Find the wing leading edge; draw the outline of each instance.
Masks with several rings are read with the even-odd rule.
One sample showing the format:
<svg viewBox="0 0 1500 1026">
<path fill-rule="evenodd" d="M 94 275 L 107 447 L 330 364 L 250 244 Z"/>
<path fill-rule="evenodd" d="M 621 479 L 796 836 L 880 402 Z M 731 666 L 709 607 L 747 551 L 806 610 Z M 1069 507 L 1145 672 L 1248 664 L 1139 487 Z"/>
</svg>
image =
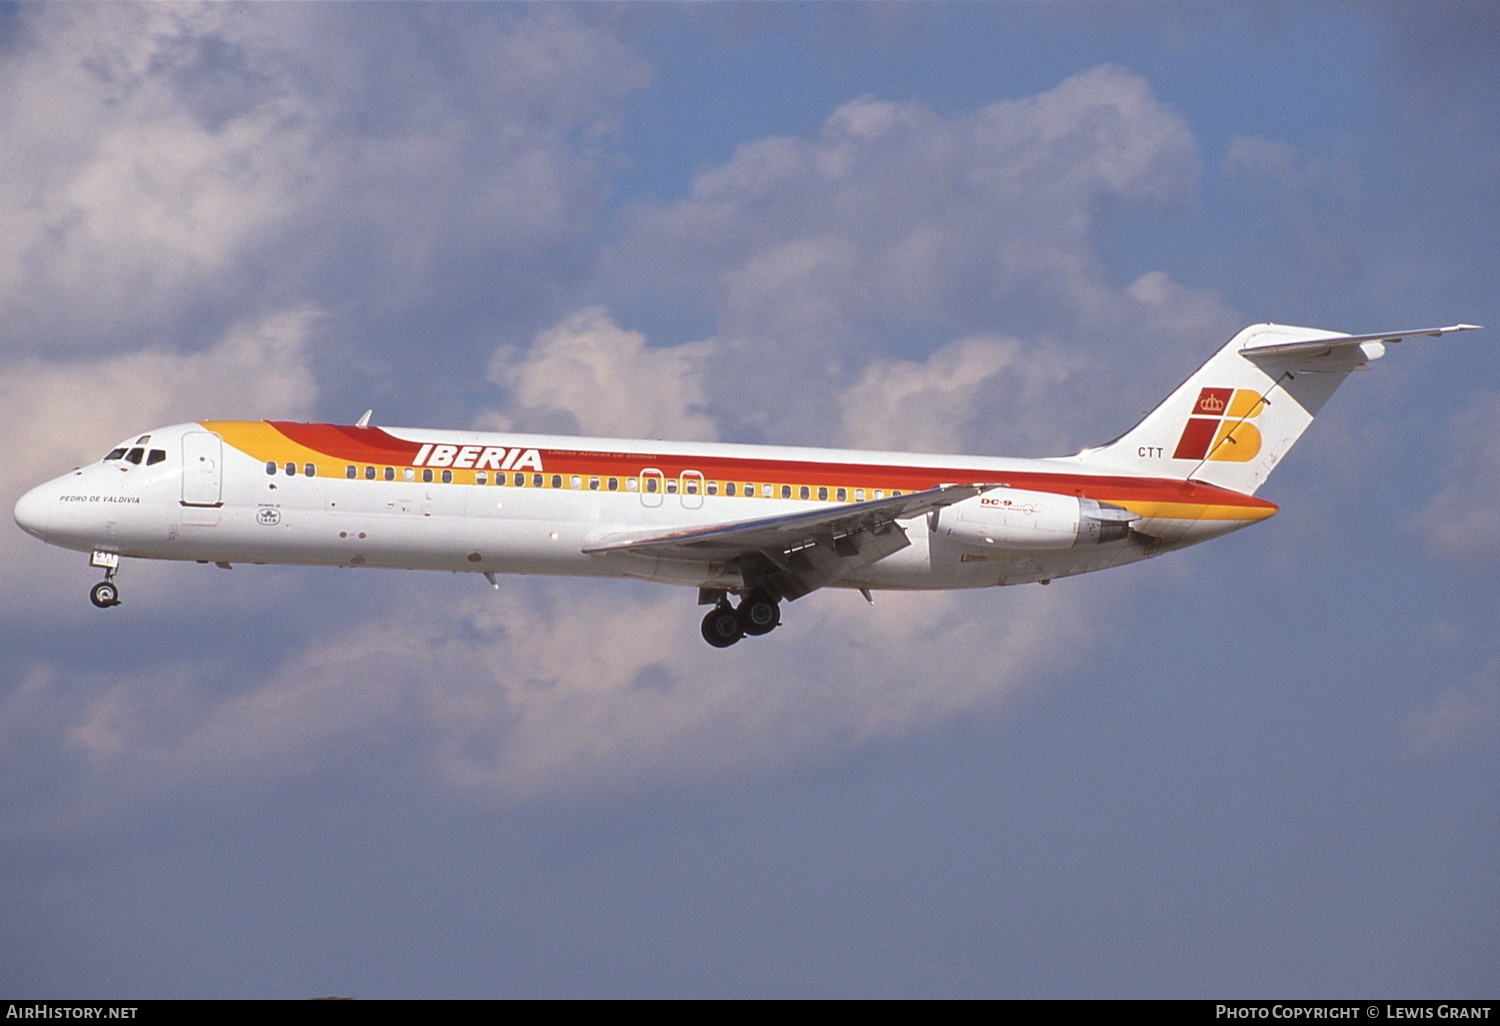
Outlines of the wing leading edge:
<svg viewBox="0 0 1500 1026">
<path fill-rule="evenodd" d="M 832 583 L 911 544 L 899 521 L 918 517 L 981 494 L 998 485 L 976 484 L 948 484 L 909 494 L 791 514 L 661 532 L 605 535 L 583 548 L 588 554 L 633 553 L 667 559 L 738 562 L 748 589 L 765 588 L 790 601 Z"/>
</svg>

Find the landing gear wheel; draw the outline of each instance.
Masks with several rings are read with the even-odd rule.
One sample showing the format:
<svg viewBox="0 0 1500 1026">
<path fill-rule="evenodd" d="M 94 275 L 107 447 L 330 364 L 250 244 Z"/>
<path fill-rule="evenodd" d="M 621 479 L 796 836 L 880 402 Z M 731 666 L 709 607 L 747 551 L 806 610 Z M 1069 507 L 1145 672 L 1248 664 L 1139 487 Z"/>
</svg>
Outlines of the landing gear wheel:
<svg viewBox="0 0 1500 1026">
<path fill-rule="evenodd" d="M 120 604 L 118 588 L 113 582 L 106 580 L 98 583 L 93 586 L 90 593 L 90 599 L 95 606 L 102 609 L 109 608 Z"/>
<path fill-rule="evenodd" d="M 711 645 L 717 648 L 726 648 L 738 642 L 744 635 L 745 631 L 736 612 L 727 605 L 714 607 L 703 619 L 701 629 L 704 639 Z"/>
<path fill-rule="evenodd" d="M 780 624 L 780 612 L 778 603 L 762 595 L 752 595 L 743 600 L 736 612 L 745 634 L 752 636 L 760 636 L 768 633 Z"/>
</svg>

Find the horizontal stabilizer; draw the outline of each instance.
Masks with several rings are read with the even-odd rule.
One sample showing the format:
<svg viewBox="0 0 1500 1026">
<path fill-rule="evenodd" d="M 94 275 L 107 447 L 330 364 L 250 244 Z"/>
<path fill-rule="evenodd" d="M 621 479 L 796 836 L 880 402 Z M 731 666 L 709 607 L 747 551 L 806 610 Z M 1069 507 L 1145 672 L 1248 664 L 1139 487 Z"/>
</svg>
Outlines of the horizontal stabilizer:
<svg viewBox="0 0 1500 1026">
<path fill-rule="evenodd" d="M 1294 356 L 1299 357 L 1331 354 L 1336 350 L 1368 343 L 1395 343 L 1407 338 L 1423 336 L 1436 337 L 1455 332 L 1480 329 L 1479 325 L 1458 324 L 1449 326 L 1352 336 L 1333 333 L 1315 332 L 1313 337 L 1301 340 L 1283 341 L 1260 344 L 1250 344 L 1238 350 L 1241 355 L 1253 359 Z"/>
</svg>

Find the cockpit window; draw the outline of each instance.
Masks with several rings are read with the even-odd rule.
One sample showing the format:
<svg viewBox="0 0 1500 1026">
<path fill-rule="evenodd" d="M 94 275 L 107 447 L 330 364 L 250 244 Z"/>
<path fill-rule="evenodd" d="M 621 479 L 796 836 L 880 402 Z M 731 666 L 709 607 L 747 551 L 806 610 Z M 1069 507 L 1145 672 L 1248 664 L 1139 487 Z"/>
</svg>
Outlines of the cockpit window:
<svg viewBox="0 0 1500 1026">
<path fill-rule="evenodd" d="M 112 450 L 103 458 L 105 462 L 118 460 L 122 458 L 127 451 L 125 447 L 120 447 Z"/>
<path fill-rule="evenodd" d="M 136 447 L 131 449 L 125 454 L 125 459 L 129 462 L 133 464 L 139 465 L 142 461 L 145 451 L 142 447 Z"/>
<path fill-rule="evenodd" d="M 167 455 L 164 449 L 152 449 L 148 452 L 146 461 L 147 465 L 154 465 L 164 461 Z"/>
</svg>

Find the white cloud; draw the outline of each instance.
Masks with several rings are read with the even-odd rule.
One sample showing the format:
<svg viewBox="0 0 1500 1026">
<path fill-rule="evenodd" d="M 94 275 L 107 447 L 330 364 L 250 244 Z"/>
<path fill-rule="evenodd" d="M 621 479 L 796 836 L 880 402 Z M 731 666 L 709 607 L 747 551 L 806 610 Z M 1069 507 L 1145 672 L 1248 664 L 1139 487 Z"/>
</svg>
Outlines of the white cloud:
<svg viewBox="0 0 1500 1026">
<path fill-rule="evenodd" d="M 687 291 L 716 310 L 720 345 L 715 349 L 709 394 L 716 408 L 776 439 L 831 440 L 839 409 L 825 397 L 855 385 L 870 357 L 911 356 L 915 339 L 962 338 L 995 331 L 1058 342 L 1097 353 L 1107 365 L 1123 340 L 1213 325 L 1210 339 L 1192 338 L 1199 347 L 1216 343 L 1230 321 L 1216 295 L 1195 292 L 1154 271 L 1139 288 L 1115 285 L 1097 247 L 1101 211 L 1112 207 L 1155 208 L 1185 201 L 1195 188 L 1199 160 L 1193 136 L 1180 116 L 1153 97 L 1143 78 L 1108 65 L 1068 79 L 1048 92 L 945 118 L 919 102 L 891 102 L 864 96 L 834 110 L 815 138 L 765 138 L 741 145 L 729 161 L 698 174 L 689 196 L 672 204 L 630 210 L 623 239 L 606 261 L 615 279 L 630 286 Z M 1189 319 L 1164 316 L 1164 297 L 1195 312 Z"/>
<path fill-rule="evenodd" d="M 1445 688 L 1437 697 L 1431 709 L 1409 715 L 1402 724 L 1401 731 L 1407 742 L 1407 753 L 1446 755 L 1461 752 L 1480 745 L 1500 731 L 1500 687 L 1489 683 Z"/>
<path fill-rule="evenodd" d="M 457 790 L 496 800 L 738 775 L 819 760 L 877 739 L 896 738 L 968 715 L 994 715 L 1014 695 L 1087 648 L 1076 594 L 1061 586 L 968 594 L 881 594 L 872 608 L 853 594 L 825 593 L 788 607 L 785 627 L 722 652 L 700 641 L 689 591 L 648 592 L 640 586 L 556 583 L 522 599 L 511 588 L 495 596 L 410 606 L 356 629 L 318 640 L 236 696 L 218 697 L 211 670 L 176 665 L 151 672 L 149 689 L 135 675 L 76 689 L 63 726 L 54 703 L 21 702 L 13 709 L 113 778 L 153 791 L 212 776 L 277 780 L 330 758 L 410 758 Z"/>
<path fill-rule="evenodd" d="M 571 132 L 609 130 L 623 96 L 646 80 L 646 67 L 610 34 L 562 9 L 431 11 L 415 8 L 359 10 L 334 6 L 90 5 L 21 9 L 12 20 L 14 37 L 0 59 L 0 308 L 11 349 L 102 351 L 149 336 L 176 339 L 203 317 L 245 316 L 306 301 L 368 309 L 372 325 L 440 290 L 450 308 L 459 294 L 516 296 L 551 288 L 540 279 L 563 270 L 602 193 L 592 160 L 579 156 Z"/>
<path fill-rule="evenodd" d="M 7 515 L 22 492 L 81 464 L 97 460 L 120 438 L 158 426 L 196 419 L 246 419 L 306 417 L 314 406 L 318 391 L 308 364 L 310 342 L 321 315 L 308 307 L 275 313 L 252 323 L 236 325 L 216 344 L 190 356 L 158 351 L 64 362 L 21 361 L 0 370 L 0 431 L 8 442 L 0 451 L 0 505 Z M 7 587 L 0 594 L 0 603 L 9 612 L 36 608 L 37 602 L 58 600 L 55 567 L 65 556 L 12 528 L 0 532 L 0 554 L 7 566 Z M 70 589 L 70 604 L 82 595 Z"/>
<path fill-rule="evenodd" d="M 1431 545 L 1441 551 L 1464 558 L 1500 554 L 1500 394 L 1481 390 L 1452 420 L 1453 447 L 1442 473 L 1444 484 L 1418 517 L 1418 523 Z"/>
<path fill-rule="evenodd" d="M 1274 178 L 1293 180 L 1298 176 L 1297 157 L 1295 152 L 1288 144 L 1258 137 L 1234 137 L 1226 150 L 1223 164 L 1224 170 L 1232 172 L 1243 170 L 1261 174 Z"/>
<path fill-rule="evenodd" d="M 1004 302 L 1034 288 L 1065 303 L 1069 315 L 1096 306 L 1106 291 L 1093 245 L 1094 215 L 1102 200 L 1151 205 L 1182 200 L 1194 187 L 1198 161 L 1192 135 L 1177 114 L 1155 101 L 1143 79 L 1121 69 L 1101 66 L 1036 97 L 995 103 L 947 121 L 919 103 L 857 99 L 832 112 L 816 140 L 769 138 L 741 146 L 729 162 L 699 175 L 689 198 L 662 210 L 640 210 L 621 253 L 633 263 L 648 252 L 657 266 L 717 285 L 731 330 L 747 333 L 827 327 L 826 304 L 838 308 L 845 328 L 898 311 L 903 318 L 955 315 L 968 309 L 996 313 Z"/>
<path fill-rule="evenodd" d="M 490 379 L 508 389 L 519 411 L 514 419 L 492 412 L 481 417 L 481 424 L 499 429 L 530 425 L 600 436 L 710 440 L 716 437 L 715 423 L 704 411 L 706 398 L 701 374 L 712 343 L 698 342 L 663 348 L 647 348 L 644 334 L 622 329 L 602 306 L 581 309 L 538 336 L 533 346 L 520 356 L 506 347 L 498 352 L 490 367 Z M 567 424 L 552 423 L 558 413 L 567 418 Z"/>
<path fill-rule="evenodd" d="M 1045 452 L 1069 424 L 1070 418 L 1058 411 L 1045 411 L 1037 400 L 1054 393 L 1075 362 L 1061 353 L 1040 353 L 1016 340 L 990 336 L 977 336 L 952 342 L 933 353 L 926 361 L 876 360 L 867 365 L 858 381 L 840 396 L 846 443 L 854 447 L 933 452 L 955 452 L 980 447 L 1001 433 L 1021 450 Z M 974 422 L 988 411 L 1002 411 L 1003 425 L 986 424 L 978 431 Z"/>
</svg>

